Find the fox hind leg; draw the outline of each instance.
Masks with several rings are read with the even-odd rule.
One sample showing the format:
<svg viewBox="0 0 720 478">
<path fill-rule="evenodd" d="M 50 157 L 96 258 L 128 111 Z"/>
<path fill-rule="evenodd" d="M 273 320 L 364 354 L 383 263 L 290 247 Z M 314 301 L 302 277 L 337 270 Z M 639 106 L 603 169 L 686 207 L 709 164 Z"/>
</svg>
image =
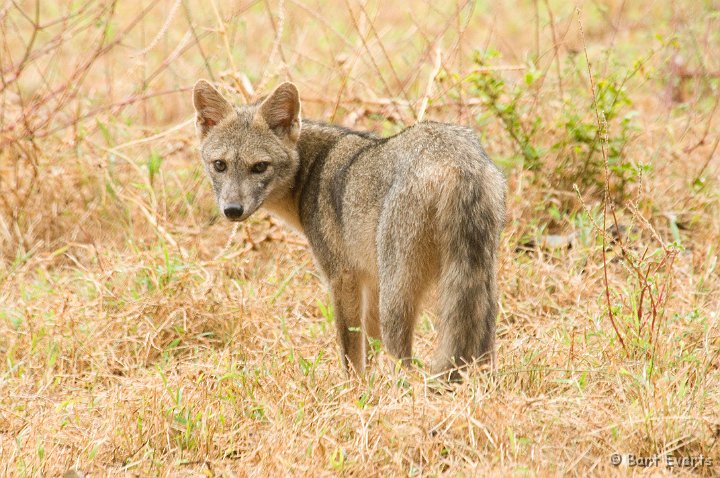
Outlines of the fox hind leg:
<svg viewBox="0 0 720 478">
<path fill-rule="evenodd" d="M 391 227 L 379 228 L 378 242 L 379 284 L 379 320 L 383 344 L 390 353 L 403 361 L 406 365 L 410 363 L 412 355 L 413 332 L 418 311 L 427 283 L 428 274 L 434 262 L 428 253 L 429 248 L 428 237 L 420 228 L 424 221 L 407 221 L 407 217 L 397 219 L 389 215 L 385 224 L 391 223 Z M 398 215 L 412 213 L 410 208 L 397 208 L 394 212 Z"/>
<path fill-rule="evenodd" d="M 381 340 L 381 335 L 379 317 L 379 293 L 377 285 L 364 284 L 363 289 L 363 328 L 364 332 L 368 338 L 376 340 Z"/>
<path fill-rule="evenodd" d="M 382 341 L 389 352 L 396 357 L 402 360 L 404 364 L 409 364 L 412 357 L 412 350 L 413 334 L 420 293 L 415 275 L 411 268 L 406 266 L 401 266 L 393 271 L 388 271 L 383 274 L 379 299 L 379 310 Z"/>
</svg>

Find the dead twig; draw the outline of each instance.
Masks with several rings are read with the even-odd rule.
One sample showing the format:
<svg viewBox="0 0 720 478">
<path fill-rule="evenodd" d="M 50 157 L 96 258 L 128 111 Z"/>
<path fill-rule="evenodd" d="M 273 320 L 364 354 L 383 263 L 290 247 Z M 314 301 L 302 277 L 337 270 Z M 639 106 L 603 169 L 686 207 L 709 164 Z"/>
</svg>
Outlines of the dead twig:
<svg viewBox="0 0 720 478">
<path fill-rule="evenodd" d="M 442 63 L 442 59 L 441 50 L 438 48 L 436 52 L 434 65 L 429 76 L 427 86 L 421 102 L 420 108 L 417 114 L 417 122 L 421 122 L 423 120 L 428 104 L 429 99 L 432 92 L 435 80 L 441 68 Z"/>
</svg>

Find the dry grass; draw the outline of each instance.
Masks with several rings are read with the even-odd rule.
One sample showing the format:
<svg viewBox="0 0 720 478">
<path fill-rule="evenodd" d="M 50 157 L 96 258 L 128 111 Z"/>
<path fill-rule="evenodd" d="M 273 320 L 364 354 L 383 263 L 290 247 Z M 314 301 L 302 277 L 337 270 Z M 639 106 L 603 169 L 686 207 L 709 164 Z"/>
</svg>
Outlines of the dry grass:
<svg viewBox="0 0 720 478">
<path fill-rule="evenodd" d="M 409 10 L 383 2 L 255 1 L 154 1 L 140 11 L 135 3 L 86 1 L 70 7 L 29 1 L 0 3 L 0 350 L 0 474 L 16 476 L 58 476 L 71 467 L 91 476 L 284 475 L 507 475 L 718 474 L 720 467 L 720 300 L 719 75 L 720 20 L 717 2 L 674 2 L 662 7 L 635 1 L 582 2 L 577 6 L 558 1 L 418 2 Z M 197 159 L 188 90 L 198 77 L 212 77 L 240 102 L 287 78 L 299 84 L 307 116 L 390 133 L 420 117 L 474 125 L 509 177 L 509 222 L 503 238 L 497 375 L 475 373 L 446 394 L 429 390 L 422 370 L 402 371 L 378 348 L 365 380 L 346 379 L 339 366 L 328 294 L 317 277 L 306 242 L 261 214 L 236 229 L 219 219 Z M 677 469 L 613 467 L 612 453 L 711 458 L 714 464 Z M 614 118 L 592 102 L 610 84 L 620 85 L 630 102 Z M 494 114 L 482 87 L 489 79 L 505 82 L 498 100 L 507 104 L 518 87 L 512 115 Z M 433 312 L 421 317 L 416 343 L 420 362 L 433 350 Z M 594 133 L 585 143 L 565 143 L 573 115 Z M 540 152 L 537 166 L 519 149 L 524 137 Z M 573 248 L 553 248 L 551 234 L 573 238 Z M 631 165 L 631 180 L 621 185 L 617 166 Z M 621 118 L 632 110 L 633 127 L 622 137 Z"/>
</svg>

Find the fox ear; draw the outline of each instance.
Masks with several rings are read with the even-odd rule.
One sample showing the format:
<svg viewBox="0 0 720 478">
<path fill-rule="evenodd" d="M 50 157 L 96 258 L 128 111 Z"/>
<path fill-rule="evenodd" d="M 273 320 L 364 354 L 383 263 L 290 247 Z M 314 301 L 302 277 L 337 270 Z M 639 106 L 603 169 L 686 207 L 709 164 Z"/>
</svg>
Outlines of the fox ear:
<svg viewBox="0 0 720 478">
<path fill-rule="evenodd" d="M 289 82 L 285 82 L 276 88 L 273 93 L 262 102 L 259 109 L 259 114 L 271 130 L 282 139 L 288 139 L 293 143 L 297 141 L 299 137 L 301 127 L 300 104 L 298 91 L 295 85 Z"/>
<path fill-rule="evenodd" d="M 193 91 L 193 102 L 196 112 L 196 125 L 198 133 L 201 139 L 205 138 L 212 128 L 233 111 L 232 105 L 206 80 L 199 80 L 195 85 Z"/>
</svg>

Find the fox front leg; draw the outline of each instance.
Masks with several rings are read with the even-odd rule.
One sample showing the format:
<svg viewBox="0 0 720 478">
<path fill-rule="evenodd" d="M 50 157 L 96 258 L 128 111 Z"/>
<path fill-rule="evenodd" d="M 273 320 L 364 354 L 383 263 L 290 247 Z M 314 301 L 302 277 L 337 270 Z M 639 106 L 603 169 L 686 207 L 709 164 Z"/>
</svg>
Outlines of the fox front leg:
<svg viewBox="0 0 720 478">
<path fill-rule="evenodd" d="M 356 275 L 346 272 L 331 281 L 337 332 L 343 366 L 349 373 L 350 365 L 359 376 L 363 373 L 365 365 L 365 356 L 363 334 L 361 324 L 361 292 Z"/>
</svg>

